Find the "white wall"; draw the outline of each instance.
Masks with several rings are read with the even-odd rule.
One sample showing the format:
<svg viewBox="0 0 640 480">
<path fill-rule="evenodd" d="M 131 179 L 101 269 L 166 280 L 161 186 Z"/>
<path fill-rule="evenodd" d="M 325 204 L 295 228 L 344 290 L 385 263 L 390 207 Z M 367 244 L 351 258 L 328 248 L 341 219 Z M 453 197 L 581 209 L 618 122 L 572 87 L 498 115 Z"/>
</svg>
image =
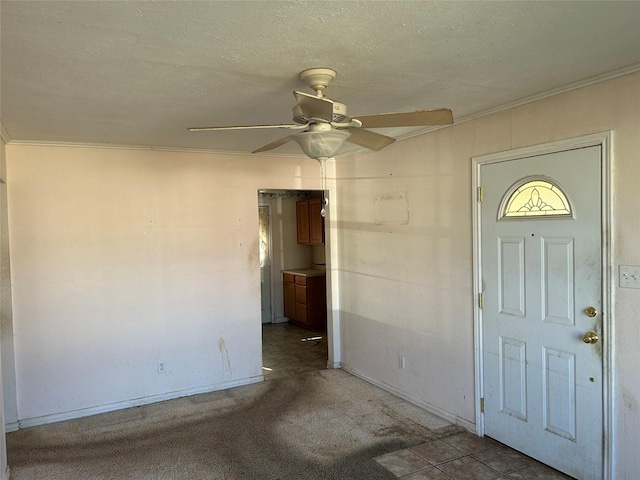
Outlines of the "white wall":
<svg viewBox="0 0 640 480">
<path fill-rule="evenodd" d="M 340 159 L 336 162 L 339 205 L 337 223 L 342 338 L 342 365 L 467 425 L 474 422 L 474 359 L 473 326 L 471 157 L 613 129 L 614 252 L 616 269 L 619 264 L 640 265 L 640 73 L 597 84 L 447 128 L 393 145 L 383 150 Z M 615 351 L 613 368 L 615 380 L 616 478 L 635 478 L 640 468 L 640 383 L 637 376 L 640 369 L 640 322 L 640 290 L 618 288 L 615 284 Z M 398 356 L 406 356 L 406 370 L 399 369 Z"/>
<path fill-rule="evenodd" d="M 1 360 L 0 371 L 0 399 L 4 399 L 0 404 L 0 478 L 9 479 L 7 462 L 5 430 L 6 412 L 6 405 L 15 407 L 15 383 L 11 381 L 11 388 L 7 389 L 3 388 L 3 377 L 11 376 L 13 381 L 13 351 L 11 292 L 11 281 L 10 274 L 7 212 L 6 164 L 5 140 L 0 137 L 0 330 L 2 334 L 2 340 L 0 344 L 0 356 Z"/>
<path fill-rule="evenodd" d="M 186 390 L 215 388 L 250 381 L 260 376 L 260 316 L 257 231 L 257 189 L 319 189 L 321 184 L 316 161 L 132 150 L 7 145 L 7 170 L 18 415 L 20 419 L 57 418 L 71 412 L 120 406 L 138 399 L 148 400 Z M 331 263 L 329 315 L 339 320 L 344 328 L 329 333 L 333 339 L 343 339 L 343 350 L 329 355 L 344 365 L 467 424 L 474 422 L 471 183 L 471 157 L 478 155 L 613 129 L 614 264 L 640 265 L 640 160 L 640 75 L 636 74 L 580 89 L 391 145 L 384 150 L 337 159 L 335 189 L 331 195 L 328 259 Z M 640 291 L 615 287 L 615 409 L 617 478 L 632 478 L 640 468 L 640 381 L 639 326 Z M 155 373 L 158 358 L 167 361 L 168 374 Z M 406 356 L 406 371 L 398 368 L 398 355 Z"/>
<path fill-rule="evenodd" d="M 317 189 L 320 185 L 319 170 L 312 160 L 249 157 L 162 151 L 19 145 L 7 145 L 9 217 L 13 285 L 17 411 L 22 425 L 50 421 L 182 394 L 256 381 L 261 378 L 261 330 L 257 222 L 258 188 Z M 165 360 L 168 373 L 156 374 L 156 360 Z"/>
</svg>

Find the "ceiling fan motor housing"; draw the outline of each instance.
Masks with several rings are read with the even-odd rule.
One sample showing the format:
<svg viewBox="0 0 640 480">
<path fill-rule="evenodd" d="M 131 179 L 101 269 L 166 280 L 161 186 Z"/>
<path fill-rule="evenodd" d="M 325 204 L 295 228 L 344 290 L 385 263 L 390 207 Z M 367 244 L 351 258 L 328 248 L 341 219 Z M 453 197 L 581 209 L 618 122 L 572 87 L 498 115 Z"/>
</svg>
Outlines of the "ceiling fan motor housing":
<svg viewBox="0 0 640 480">
<path fill-rule="evenodd" d="M 340 123 L 344 122 L 347 117 L 347 108 L 345 104 L 333 100 L 333 117 L 332 122 Z M 304 115 L 299 105 L 293 106 L 293 121 L 299 124 L 305 124 L 313 121 L 314 120 L 308 117 L 309 116 Z"/>
</svg>

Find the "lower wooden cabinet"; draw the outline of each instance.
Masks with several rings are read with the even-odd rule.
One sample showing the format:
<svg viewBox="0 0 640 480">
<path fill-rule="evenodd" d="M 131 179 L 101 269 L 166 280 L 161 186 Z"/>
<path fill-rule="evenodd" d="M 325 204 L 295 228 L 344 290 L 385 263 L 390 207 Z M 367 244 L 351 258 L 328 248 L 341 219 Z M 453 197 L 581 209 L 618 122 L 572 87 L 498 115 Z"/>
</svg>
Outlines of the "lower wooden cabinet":
<svg viewBox="0 0 640 480">
<path fill-rule="evenodd" d="M 297 275 L 293 273 L 283 273 L 284 307 L 284 314 L 291 322 L 303 327 L 309 329 L 322 331 L 326 329 L 326 296 L 325 275 L 310 276 L 302 275 Z"/>
<path fill-rule="evenodd" d="M 295 316 L 295 287 L 293 275 L 289 274 L 284 274 L 283 277 L 284 299 L 284 315 L 290 319 Z"/>
</svg>

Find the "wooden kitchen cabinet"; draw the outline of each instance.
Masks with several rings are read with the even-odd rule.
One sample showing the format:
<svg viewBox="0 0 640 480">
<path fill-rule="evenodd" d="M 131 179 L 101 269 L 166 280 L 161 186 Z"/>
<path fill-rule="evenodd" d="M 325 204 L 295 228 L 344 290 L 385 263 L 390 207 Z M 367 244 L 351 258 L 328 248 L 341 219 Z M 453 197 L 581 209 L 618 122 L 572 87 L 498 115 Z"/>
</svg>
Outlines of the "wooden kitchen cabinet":
<svg viewBox="0 0 640 480">
<path fill-rule="evenodd" d="M 289 318 L 295 317 L 295 290 L 294 275 L 284 273 L 283 278 L 284 300 L 284 315 Z"/>
<path fill-rule="evenodd" d="M 297 244 L 310 244 L 310 227 L 309 204 L 307 200 L 296 202 L 296 215 L 297 237 Z"/>
<path fill-rule="evenodd" d="M 307 245 L 324 245 L 324 218 L 321 214 L 322 204 L 322 198 L 299 201 L 296 204 L 297 234 L 297 243 Z"/>
<path fill-rule="evenodd" d="M 324 245 L 324 218 L 321 213 L 322 207 L 322 199 L 313 199 L 309 200 L 309 231 L 310 243 L 312 245 Z"/>
<path fill-rule="evenodd" d="M 318 331 L 322 331 L 326 329 L 326 297 L 325 274 L 317 274 L 317 269 L 314 275 L 299 274 L 287 272 L 283 274 L 284 300 L 285 314 L 291 322 L 303 327 Z"/>
</svg>

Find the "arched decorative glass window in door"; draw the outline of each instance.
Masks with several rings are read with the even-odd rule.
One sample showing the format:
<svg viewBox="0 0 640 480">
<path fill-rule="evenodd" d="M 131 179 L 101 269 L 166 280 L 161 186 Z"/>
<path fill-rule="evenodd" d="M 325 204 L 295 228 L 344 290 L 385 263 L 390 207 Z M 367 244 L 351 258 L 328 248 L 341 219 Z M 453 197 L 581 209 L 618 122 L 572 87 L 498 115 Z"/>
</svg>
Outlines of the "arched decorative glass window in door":
<svg viewBox="0 0 640 480">
<path fill-rule="evenodd" d="M 498 219 L 509 218 L 536 217 L 573 217 L 574 213 L 568 198 L 564 191 L 554 180 L 547 177 L 538 176 L 520 179 L 505 195 L 501 203 Z"/>
</svg>

